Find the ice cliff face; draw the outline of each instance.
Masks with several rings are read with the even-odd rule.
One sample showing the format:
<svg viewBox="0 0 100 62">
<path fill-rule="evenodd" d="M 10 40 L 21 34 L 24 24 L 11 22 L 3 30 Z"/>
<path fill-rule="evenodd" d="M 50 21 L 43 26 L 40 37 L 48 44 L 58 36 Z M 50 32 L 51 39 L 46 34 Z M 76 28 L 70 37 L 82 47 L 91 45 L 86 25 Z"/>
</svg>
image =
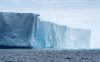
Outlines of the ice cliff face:
<svg viewBox="0 0 100 62">
<path fill-rule="evenodd" d="M 56 24 L 48 22 L 42 21 L 38 21 L 37 24 L 36 37 L 36 41 L 37 39 L 36 44 L 38 45 L 34 47 L 38 48 L 36 47 L 43 48 L 55 48 L 64 47 L 63 44 L 64 44 L 64 40 L 65 34 L 64 33 L 66 32 L 67 28 L 66 26 L 60 26 Z"/>
<path fill-rule="evenodd" d="M 68 49 L 86 49 L 90 48 L 90 44 L 89 46 L 90 41 L 89 43 L 90 39 L 91 31 L 89 30 L 82 29 L 68 28 L 66 32 L 66 38 L 65 47 L 63 48 Z M 66 47 L 69 46 L 71 47 Z"/>
<path fill-rule="evenodd" d="M 65 26 L 58 25 L 53 23 L 44 21 L 39 21 L 41 20 L 37 17 L 40 16 L 35 14 L 29 13 L 5 13 L 1 12 L 0 15 L 0 46 L 17 47 L 27 47 L 31 48 L 29 47 L 36 48 L 46 48 L 63 49 L 74 49 L 72 48 L 78 49 L 85 48 L 89 48 L 89 44 L 90 34 L 91 31 L 90 30 L 76 29 L 68 28 Z"/>
<path fill-rule="evenodd" d="M 31 43 L 29 41 L 30 38 L 32 33 L 32 25 L 34 28 L 35 24 L 35 21 L 37 20 L 35 20 L 37 16 L 38 15 L 35 15 L 31 13 L 0 13 L 0 45 L 3 46 L 10 46 L 25 47 L 31 47 Z M 33 29 L 34 31 L 35 33 L 35 29 Z"/>
<path fill-rule="evenodd" d="M 42 21 L 38 21 L 37 24 L 36 37 L 36 41 L 37 39 L 36 43 L 33 43 L 36 45 L 35 48 L 48 48 L 63 49 L 88 49 L 89 48 L 89 44 L 91 32 L 90 30 L 80 29 L 71 28 L 64 26 L 59 25 L 49 22 Z"/>
</svg>

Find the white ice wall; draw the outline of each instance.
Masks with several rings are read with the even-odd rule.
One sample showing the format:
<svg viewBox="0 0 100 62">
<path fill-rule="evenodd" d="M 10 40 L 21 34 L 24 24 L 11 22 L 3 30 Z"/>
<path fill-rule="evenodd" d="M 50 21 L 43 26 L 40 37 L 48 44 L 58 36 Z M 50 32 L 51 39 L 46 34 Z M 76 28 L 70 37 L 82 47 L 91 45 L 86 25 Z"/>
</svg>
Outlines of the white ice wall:
<svg viewBox="0 0 100 62">
<path fill-rule="evenodd" d="M 90 48 L 90 44 L 89 46 L 90 42 L 90 38 L 91 32 L 90 30 L 82 29 L 68 28 L 66 34 L 66 47 L 64 48 L 73 49 L 89 49 Z"/>
</svg>

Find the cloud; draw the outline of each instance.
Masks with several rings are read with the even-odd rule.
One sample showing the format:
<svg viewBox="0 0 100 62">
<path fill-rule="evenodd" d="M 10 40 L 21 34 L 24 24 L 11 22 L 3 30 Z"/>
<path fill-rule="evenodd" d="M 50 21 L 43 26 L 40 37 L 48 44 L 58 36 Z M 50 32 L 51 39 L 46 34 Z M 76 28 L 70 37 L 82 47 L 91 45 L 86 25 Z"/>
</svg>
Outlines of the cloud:
<svg viewBox="0 0 100 62">
<path fill-rule="evenodd" d="M 3 7 L 7 8 L 5 7 L 12 8 L 16 7 L 17 9 L 17 7 L 20 8 L 27 8 L 25 7 L 31 8 L 35 8 L 33 9 L 37 8 L 35 9 L 40 8 L 40 10 L 47 9 L 59 9 L 57 10 L 62 9 L 84 9 L 95 8 L 99 8 L 100 6 L 100 4 L 97 2 L 100 2 L 99 0 L 96 1 L 92 0 L 1 0 L 0 3 L 0 8 L 5 8 Z"/>
</svg>

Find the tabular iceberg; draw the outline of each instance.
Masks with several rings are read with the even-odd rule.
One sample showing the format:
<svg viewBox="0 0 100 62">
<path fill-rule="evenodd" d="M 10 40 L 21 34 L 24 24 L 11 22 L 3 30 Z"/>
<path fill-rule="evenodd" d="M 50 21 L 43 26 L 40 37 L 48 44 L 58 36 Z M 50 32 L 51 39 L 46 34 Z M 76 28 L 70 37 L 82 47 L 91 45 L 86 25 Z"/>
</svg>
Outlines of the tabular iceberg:
<svg viewBox="0 0 100 62">
<path fill-rule="evenodd" d="M 63 49 L 86 49 L 90 48 L 89 42 L 90 40 L 91 31 L 90 30 L 82 29 L 69 28 L 69 27 L 59 25 L 49 22 L 42 21 L 38 21 L 37 24 L 36 37 L 36 41 L 37 39 L 36 43 L 33 43 L 36 45 L 35 48 L 48 48 Z"/>
<path fill-rule="evenodd" d="M 7 13 L 9 12 L 3 13 L 1 11 L 0 16 L 0 44 L 1 46 L 16 47 L 32 47 L 31 42 L 29 42 L 30 36 L 31 38 L 32 30 L 33 29 L 34 31 L 35 33 L 35 28 L 34 30 L 32 27 L 36 26 L 35 25 L 36 20 L 34 20 L 38 18 L 36 17 L 39 16 L 31 13 Z"/>
<path fill-rule="evenodd" d="M 7 48 L 11 47 L 14 48 L 12 47 L 17 47 L 21 48 L 19 47 L 35 48 L 44 48 L 61 49 L 71 49 L 75 48 L 78 49 L 85 48 L 89 48 L 89 41 L 91 32 L 90 30 L 76 29 L 69 28 L 66 26 L 58 25 L 54 23 L 43 21 L 42 21 L 37 17 L 40 15 L 29 13 L 18 13 L 0 12 L 0 47 L 9 47 Z"/>
<path fill-rule="evenodd" d="M 90 41 L 91 30 L 90 32 L 90 30 L 80 29 L 72 28 L 68 28 L 66 32 L 66 39 L 65 48 L 68 49 L 89 49 L 90 47 L 89 43 L 90 44 L 89 40 Z M 69 46 L 71 47 L 66 47 Z"/>
<path fill-rule="evenodd" d="M 37 24 L 36 37 L 36 41 L 37 39 L 35 46 L 36 44 L 38 45 L 34 47 L 39 48 L 37 47 L 41 48 L 56 48 L 63 47 L 65 34 L 64 33 L 66 32 L 67 28 L 66 26 L 60 26 L 56 24 L 49 22 L 42 21 L 38 21 Z"/>
</svg>

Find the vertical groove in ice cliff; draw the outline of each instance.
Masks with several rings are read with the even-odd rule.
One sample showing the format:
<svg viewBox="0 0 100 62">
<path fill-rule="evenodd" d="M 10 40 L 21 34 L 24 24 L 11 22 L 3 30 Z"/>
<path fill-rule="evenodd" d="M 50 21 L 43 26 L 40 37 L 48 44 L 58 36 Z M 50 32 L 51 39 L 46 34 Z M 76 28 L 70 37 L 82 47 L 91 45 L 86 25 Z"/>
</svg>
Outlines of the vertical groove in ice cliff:
<svg viewBox="0 0 100 62">
<path fill-rule="evenodd" d="M 36 42 L 37 44 L 36 37 L 36 31 L 37 27 L 38 15 L 34 15 L 33 13 L 32 17 L 33 15 L 32 22 L 32 28 L 31 33 L 30 42 L 32 47 L 35 48 L 36 44 L 37 46 Z"/>
</svg>

